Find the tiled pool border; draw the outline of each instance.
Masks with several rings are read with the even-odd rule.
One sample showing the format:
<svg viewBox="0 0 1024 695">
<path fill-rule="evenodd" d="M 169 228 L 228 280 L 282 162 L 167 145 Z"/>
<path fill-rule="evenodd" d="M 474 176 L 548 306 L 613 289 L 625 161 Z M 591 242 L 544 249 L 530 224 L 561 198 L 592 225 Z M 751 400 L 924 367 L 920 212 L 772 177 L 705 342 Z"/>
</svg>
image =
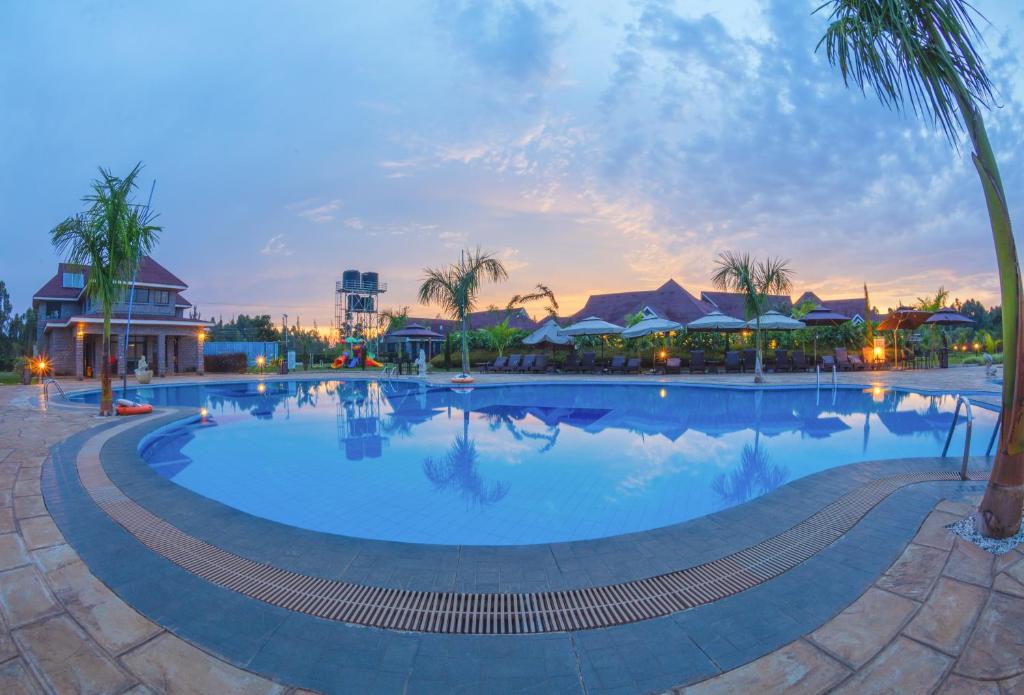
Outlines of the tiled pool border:
<svg viewBox="0 0 1024 695">
<path fill-rule="evenodd" d="M 210 584 L 148 550 L 99 509 L 80 485 L 75 465 L 78 451 L 94 430 L 55 446 L 42 476 L 47 505 L 65 536 L 101 580 L 147 616 L 183 637 L 247 669 L 293 683 L 334 693 L 365 689 L 449 692 L 454 689 L 506 691 L 528 687 L 540 692 L 610 692 L 621 686 L 644 693 L 692 682 L 748 662 L 816 628 L 856 599 L 896 558 L 937 500 L 979 484 L 926 483 L 903 488 L 885 499 L 842 538 L 778 578 L 708 605 L 659 618 L 603 629 L 531 635 L 450 635 L 379 630 L 324 620 L 280 609 Z M 871 477 L 909 469 L 935 468 L 938 459 L 846 466 L 848 478 Z M 741 536 L 751 530 L 732 527 L 732 534 Z M 725 526 L 747 522 L 732 518 Z M 794 498 L 802 501 L 810 489 Z"/>
</svg>

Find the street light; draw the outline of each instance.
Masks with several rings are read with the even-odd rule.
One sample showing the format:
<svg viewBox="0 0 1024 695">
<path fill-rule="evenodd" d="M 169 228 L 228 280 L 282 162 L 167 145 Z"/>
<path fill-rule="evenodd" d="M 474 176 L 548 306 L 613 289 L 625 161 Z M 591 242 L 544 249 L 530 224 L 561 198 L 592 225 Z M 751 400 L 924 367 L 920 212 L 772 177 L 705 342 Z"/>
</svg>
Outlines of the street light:
<svg viewBox="0 0 1024 695">
<path fill-rule="evenodd" d="M 260 355 L 256 359 L 257 364 L 260 370 L 260 374 L 262 377 L 264 366 L 266 361 L 264 356 Z"/>
</svg>

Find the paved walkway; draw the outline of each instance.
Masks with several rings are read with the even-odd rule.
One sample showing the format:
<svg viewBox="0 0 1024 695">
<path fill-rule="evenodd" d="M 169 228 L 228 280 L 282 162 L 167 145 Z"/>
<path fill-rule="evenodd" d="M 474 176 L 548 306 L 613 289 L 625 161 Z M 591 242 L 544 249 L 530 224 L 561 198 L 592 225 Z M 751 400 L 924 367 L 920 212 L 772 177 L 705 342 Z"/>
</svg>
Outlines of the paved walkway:
<svg viewBox="0 0 1024 695">
<path fill-rule="evenodd" d="M 61 536 L 40 495 L 40 472 L 51 445 L 101 422 L 88 411 L 54 408 L 40 412 L 28 401 L 39 389 L 11 387 L 0 390 L 0 693 L 298 692 L 208 654 L 140 615 L 96 578 Z M 777 651 L 679 692 L 824 692 L 837 688 L 845 692 L 1024 692 L 1024 555 L 1016 551 L 997 560 L 952 537 L 942 526 L 970 512 L 970 506 L 945 501 L 931 514 L 898 560 L 856 602 L 817 629 Z M 980 368 L 839 375 L 839 382 L 950 391 L 996 391 Z M 683 375 L 667 381 L 739 384 L 750 382 L 749 375 Z M 814 375 L 772 375 L 771 384 L 814 383 Z M 521 379 L 530 377 L 483 377 L 480 382 Z M 95 387 L 95 383 L 66 382 L 66 387 Z M 238 377 L 207 377 L 211 380 L 230 380 Z"/>
</svg>

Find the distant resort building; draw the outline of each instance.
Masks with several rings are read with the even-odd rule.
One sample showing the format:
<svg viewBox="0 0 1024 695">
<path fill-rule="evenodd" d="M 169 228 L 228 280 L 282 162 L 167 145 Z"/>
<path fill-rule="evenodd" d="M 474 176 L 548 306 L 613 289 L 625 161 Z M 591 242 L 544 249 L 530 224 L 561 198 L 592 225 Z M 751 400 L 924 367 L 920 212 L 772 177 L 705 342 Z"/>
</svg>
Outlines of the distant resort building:
<svg viewBox="0 0 1024 695">
<path fill-rule="evenodd" d="M 134 370 L 140 357 L 145 356 L 150 367 L 158 376 L 182 372 L 203 372 L 203 348 L 208 322 L 184 315 L 193 306 L 182 294 L 188 287 L 183 281 L 147 255 L 142 261 L 136 276 L 136 285 L 125 362 L 120 361 L 120 343 L 126 331 L 128 314 L 127 285 L 123 301 L 115 305 L 111 325 L 111 355 L 117 361 L 114 373 L 121 375 L 125 369 Z M 90 267 L 60 263 L 56 274 L 33 295 L 32 304 L 39 318 L 36 339 L 37 351 L 49 360 L 53 374 L 73 375 L 80 379 L 99 375 L 102 351 L 103 317 L 101 308 L 83 294 Z"/>
<path fill-rule="evenodd" d="M 657 289 L 591 295 L 581 309 L 573 314 L 555 319 L 564 326 L 591 316 L 623 326 L 631 316 L 641 313 L 647 318 L 655 316 L 686 324 L 716 310 L 728 316 L 747 320 L 744 296 L 739 293 L 716 291 L 702 291 L 698 298 L 671 278 Z M 789 316 L 794 308 L 809 301 L 850 317 L 854 324 L 859 325 L 864 323 L 865 305 L 863 298 L 821 299 L 814 293 L 807 290 L 794 301 L 789 295 L 769 295 L 768 307 Z M 467 322 L 471 330 L 489 328 L 507 319 L 510 326 L 527 331 L 534 331 L 546 318 L 535 321 L 521 308 L 510 313 L 503 309 L 473 312 Z M 460 331 L 459 322 L 440 318 L 410 318 L 406 321 L 406 326 L 416 325 L 438 334 L 437 343 L 441 343 L 447 333 Z M 436 354 L 440 347 L 425 340 L 424 346 L 430 355 Z M 394 347 L 401 340 L 385 335 L 385 345 Z M 873 308 L 870 320 L 879 321 L 882 317 Z"/>
</svg>

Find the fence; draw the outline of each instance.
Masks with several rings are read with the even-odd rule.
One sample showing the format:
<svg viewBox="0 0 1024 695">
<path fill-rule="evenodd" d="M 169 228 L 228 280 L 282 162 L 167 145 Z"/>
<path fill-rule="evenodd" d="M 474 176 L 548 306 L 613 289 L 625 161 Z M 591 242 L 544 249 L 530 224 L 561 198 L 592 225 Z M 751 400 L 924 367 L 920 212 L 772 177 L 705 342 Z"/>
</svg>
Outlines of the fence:
<svg viewBox="0 0 1024 695">
<path fill-rule="evenodd" d="M 205 355 L 217 355 L 229 353 L 244 353 L 250 366 L 256 365 L 257 356 L 263 356 L 268 362 L 277 358 L 279 354 L 279 342 L 247 342 L 237 341 L 219 342 L 209 341 L 205 343 L 204 351 Z"/>
</svg>

